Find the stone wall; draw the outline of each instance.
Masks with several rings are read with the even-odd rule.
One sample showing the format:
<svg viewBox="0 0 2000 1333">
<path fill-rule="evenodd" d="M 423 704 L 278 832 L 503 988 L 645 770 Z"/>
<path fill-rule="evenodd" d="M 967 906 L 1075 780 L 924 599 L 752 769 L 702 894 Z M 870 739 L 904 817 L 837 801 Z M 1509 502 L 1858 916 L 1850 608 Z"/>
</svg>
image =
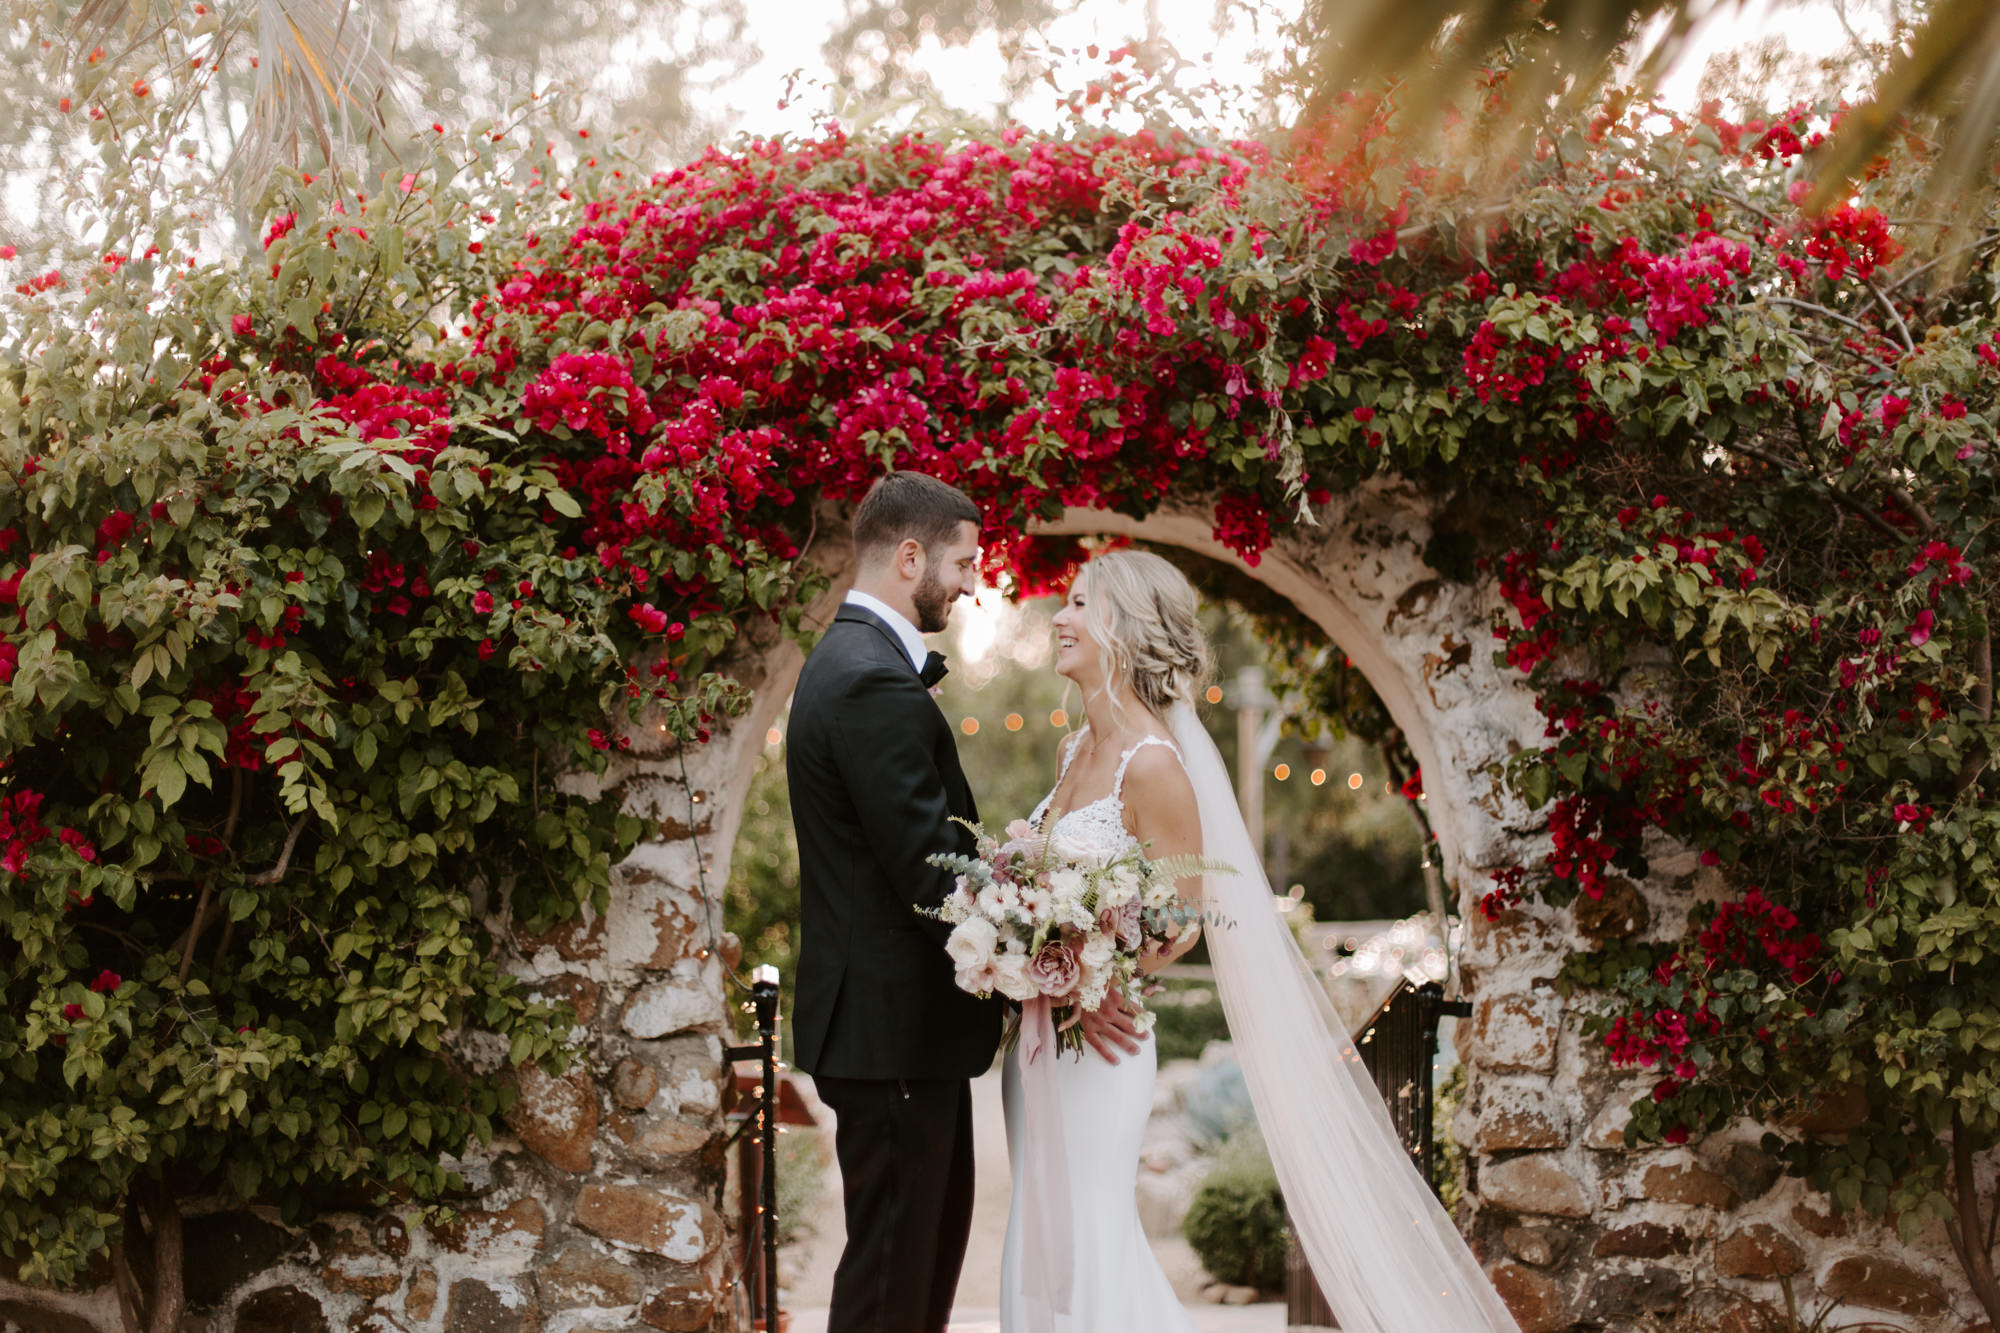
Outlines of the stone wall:
<svg viewBox="0 0 2000 1333">
<path fill-rule="evenodd" d="M 1525 905 L 1488 924 L 1471 905 L 1493 870 L 1534 856 L 1540 821 L 1498 787 L 1494 763 L 1542 738 L 1542 723 L 1519 676 L 1492 664 L 1491 607 L 1423 564 L 1436 516 L 1416 491 L 1386 481 L 1359 489 L 1322 511 L 1318 528 L 1293 527 L 1250 573 L 1315 620 L 1374 684 L 1422 764 L 1444 870 L 1470 926 L 1461 969 L 1475 1015 L 1459 1029 L 1471 1080 L 1454 1130 L 1471 1153 L 1465 1220 L 1481 1257 L 1529 1333 L 1611 1329 L 1778 1333 L 1788 1283 L 1803 1313 L 1834 1305 L 1828 1326 L 1908 1333 L 1971 1333 L 1983 1327 L 1938 1227 L 1907 1248 L 1877 1225 L 1839 1220 L 1799 1182 L 1780 1178 L 1752 1126 L 1677 1147 L 1625 1149 L 1622 1110 L 1647 1084 L 1610 1070 L 1552 984 L 1564 952 L 1597 939 L 1677 937 L 1689 897 L 1722 892 L 1721 880 L 1676 847 L 1649 847 L 1652 879 L 1560 911 Z M 730 1087 L 720 1060 L 734 1002 L 718 902 L 756 754 L 797 673 L 798 650 L 761 625 L 741 645 L 732 669 L 758 692 L 753 712 L 701 750 L 678 754 L 642 733 L 610 782 L 657 833 L 617 872 L 610 907 L 535 938 L 514 931 L 497 899 L 488 919 L 524 979 L 576 1006 L 583 1059 L 562 1080 L 528 1072 L 506 1135 L 463 1165 L 476 1194 L 458 1224 L 432 1231 L 396 1213 L 338 1215 L 290 1232 L 264 1211 L 195 1217 L 188 1222 L 190 1329 L 246 1333 L 491 1333 L 737 1329 L 723 1137 Z M 0 1320 L 37 1333 L 112 1333 L 120 1324 L 108 1289 L 59 1298 L 0 1283 Z M 1053 531 L 1120 531 L 1233 562 L 1199 511 L 1169 511 L 1140 522 L 1097 513 L 1065 514 Z M 467 1037 L 464 1054 L 476 1067 L 499 1070 L 503 1054 Z M 1833 1104 L 1797 1130 L 1840 1133 L 1843 1108 Z M 813 553 L 842 583 L 847 553 L 835 543 Z"/>
<path fill-rule="evenodd" d="M 1580 1030 L 1582 996 L 1567 1004 L 1552 984 L 1566 952 L 1612 938 L 1678 939 L 1691 901 L 1725 892 L 1719 872 L 1699 868 L 1691 852 L 1657 841 L 1647 849 L 1651 878 L 1559 911 L 1529 904 L 1487 924 L 1473 904 L 1495 869 L 1528 861 L 1545 848 L 1539 817 L 1501 789 L 1494 767 L 1519 749 L 1543 744 L 1543 723 L 1518 672 L 1493 664 L 1492 603 L 1442 579 L 1423 559 L 1437 525 L 1477 538 L 1477 514 L 1440 513 L 1405 483 L 1387 480 L 1361 487 L 1320 510 L 1318 527 L 1290 526 L 1250 573 L 1314 620 L 1370 680 L 1421 762 L 1444 875 L 1469 926 L 1460 970 L 1475 1013 L 1458 1030 L 1470 1084 L 1453 1129 L 1470 1154 L 1465 1221 L 1477 1251 L 1528 1333 L 1666 1328 L 1692 1333 L 1782 1333 L 1789 1285 L 1803 1330 L 1827 1306 L 1824 1328 L 1877 1333 L 1988 1333 L 1939 1224 L 1905 1247 L 1891 1230 L 1856 1218 L 1834 1219 L 1826 1199 L 1782 1174 L 1759 1147 L 1765 1127 L 1746 1125 L 1680 1146 L 1624 1147 L 1625 1110 L 1654 1080 L 1613 1069 Z M 1074 511 L 1052 526 L 1062 532 L 1118 531 L 1241 565 L 1213 539 L 1207 514 L 1182 510 L 1138 521 Z M 1841 1133 L 1845 1108 L 1831 1104 L 1793 1131 Z"/>
</svg>

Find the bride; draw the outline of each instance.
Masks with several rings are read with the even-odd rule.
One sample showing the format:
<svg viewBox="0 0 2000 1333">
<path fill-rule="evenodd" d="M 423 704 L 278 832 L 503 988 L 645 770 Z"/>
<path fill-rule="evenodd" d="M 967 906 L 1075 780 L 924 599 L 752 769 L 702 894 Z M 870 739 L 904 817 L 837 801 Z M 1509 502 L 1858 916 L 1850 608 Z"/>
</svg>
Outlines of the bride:
<svg viewBox="0 0 2000 1333">
<path fill-rule="evenodd" d="M 1185 902 L 1199 911 L 1233 1041 L 1299 1242 L 1342 1329 L 1349 1333 L 1515 1333 L 1517 1326 L 1404 1150 L 1359 1054 L 1278 914 L 1221 759 L 1193 708 L 1210 666 L 1194 591 L 1177 568 L 1150 553 L 1118 549 L 1084 566 L 1056 618 L 1057 671 L 1081 688 L 1088 723 L 1062 744 L 1056 785 L 1032 816 L 1038 827 L 1109 856 L 1138 844 L 1153 858 L 1195 853 L 1232 868 L 1180 881 Z M 1153 1102 L 1156 1053 L 1113 1001 L 1083 1024 L 1091 1052 L 1059 1058 L 1043 1013 L 1006 1057 L 1003 1086 L 1014 1191 L 1002 1262 L 1001 1333 L 1193 1333 L 1195 1326 L 1179 1305 L 1142 1232 L 1134 1199 L 1140 1143 Z M 1157 971 L 1194 946 L 1200 928 L 1192 924 L 1173 945 L 1144 959 L 1143 970 Z"/>
</svg>

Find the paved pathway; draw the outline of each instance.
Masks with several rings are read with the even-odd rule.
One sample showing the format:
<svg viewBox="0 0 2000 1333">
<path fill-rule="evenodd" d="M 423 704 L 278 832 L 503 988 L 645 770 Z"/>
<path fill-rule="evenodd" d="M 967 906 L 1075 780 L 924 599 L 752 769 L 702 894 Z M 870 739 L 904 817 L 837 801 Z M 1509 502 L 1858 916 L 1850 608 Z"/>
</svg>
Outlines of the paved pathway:
<svg viewBox="0 0 2000 1333">
<path fill-rule="evenodd" d="M 998 1276 L 1010 1195 L 1010 1180 L 998 1071 L 973 1081 L 976 1188 L 972 1230 L 955 1305 L 952 1333 L 998 1333 Z M 830 1167 L 811 1237 L 779 1269 L 787 1278 L 782 1306 L 792 1312 L 788 1333 L 825 1333 L 831 1278 L 846 1236 L 840 1211 L 837 1167 Z M 1230 1307 L 1201 1302 L 1196 1293 L 1204 1280 L 1198 1262 L 1183 1241 L 1155 1240 L 1155 1247 L 1165 1271 L 1203 1333 L 1285 1333 L 1283 1304 Z M 829 1151 L 831 1114 L 815 1104 L 827 1129 Z"/>
</svg>

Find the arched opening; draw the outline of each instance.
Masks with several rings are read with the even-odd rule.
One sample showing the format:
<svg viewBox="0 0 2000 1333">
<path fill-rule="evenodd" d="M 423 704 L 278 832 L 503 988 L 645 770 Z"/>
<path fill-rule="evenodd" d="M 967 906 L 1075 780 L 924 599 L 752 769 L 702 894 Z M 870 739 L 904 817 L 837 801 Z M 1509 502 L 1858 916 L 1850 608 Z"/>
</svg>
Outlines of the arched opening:
<svg viewBox="0 0 2000 1333">
<path fill-rule="evenodd" d="M 990 604 L 956 612 L 952 629 L 937 641 L 953 662 L 940 694 L 988 824 L 1025 815 L 1054 779 L 1056 742 L 1078 723 L 1076 694 L 1050 669 L 1049 601 L 1008 604 L 989 592 Z M 1147 544 L 1183 564 L 1210 593 L 1226 668 L 1210 701 L 1219 743 L 1235 768 L 1256 747 L 1240 748 L 1239 667 L 1263 664 L 1263 646 L 1243 629 L 1239 606 L 1253 595 L 1306 623 L 1381 694 L 1398 691 L 1407 706 L 1393 720 L 1413 755 L 1431 752 L 1427 717 L 1410 705 L 1407 683 L 1366 623 L 1305 552 L 1272 551 L 1254 568 L 1213 540 L 1210 520 L 1195 512 L 1165 512 L 1138 522 L 1094 511 L 1074 511 L 1045 529 L 1051 535 L 1112 536 Z M 1161 1131 L 1160 1170 L 1148 1173 L 1141 1210 L 1192 1297 L 1207 1278 L 1179 1232 L 1192 1195 L 1219 1162 L 1239 1172 L 1258 1155 L 1230 1139 L 1241 1128 L 1248 1104 L 1224 1052 L 1202 1059 L 1208 1042 L 1227 1039 L 1221 1011 L 1198 954 L 1162 993 L 1160 1049 L 1171 1131 Z M 751 962 L 773 962 L 788 974 L 797 949 L 797 863 L 784 776 L 785 709 L 802 656 L 788 646 L 767 657 L 756 709 L 739 724 L 731 782 L 741 823 L 732 823 L 724 914 Z M 1311 752 L 1294 737 L 1257 759 L 1274 830 L 1312 802 L 1337 811 L 1331 822 L 1356 819 L 1359 810 L 1387 828 L 1383 867 L 1400 875 L 1400 893 L 1329 894 L 1321 881 L 1309 886 L 1323 923 L 1338 913 L 1344 928 L 1321 931 L 1330 949 L 1321 969 L 1362 943 L 1370 929 L 1426 909 L 1422 862 L 1437 859 L 1395 773 L 1360 740 Z M 838 1179 L 827 1147 L 795 1134 L 780 1142 L 780 1233 L 789 1244 L 780 1272 L 795 1310 L 824 1303 L 839 1250 Z M 982 1263 L 978 1219 L 959 1304 L 973 1310 L 996 1303 L 997 1252 L 1007 1201 L 1006 1162 L 995 1076 L 975 1119 L 983 1125 L 982 1201 L 994 1263 Z M 1413 943 L 1407 964 L 1385 958 L 1346 1008 L 1363 1015 L 1403 968 L 1422 965 L 1424 949 Z M 1271 845 L 1280 893 L 1309 877 L 1310 847 L 1285 845 L 1282 830 Z M 825 624 L 846 580 L 838 577 L 810 621 Z"/>
</svg>

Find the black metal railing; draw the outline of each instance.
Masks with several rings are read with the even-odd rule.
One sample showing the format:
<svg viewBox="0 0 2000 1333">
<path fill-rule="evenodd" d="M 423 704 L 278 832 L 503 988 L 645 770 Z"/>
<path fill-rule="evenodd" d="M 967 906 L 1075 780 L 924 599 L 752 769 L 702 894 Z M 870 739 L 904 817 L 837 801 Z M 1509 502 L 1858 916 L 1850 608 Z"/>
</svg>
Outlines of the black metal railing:
<svg viewBox="0 0 2000 1333">
<path fill-rule="evenodd" d="M 754 1091 L 755 1103 L 744 1113 L 729 1142 L 740 1145 L 741 1275 L 750 1303 L 753 1327 L 775 1333 L 778 1327 L 777 1264 L 779 1238 L 776 1211 L 776 1144 L 779 1104 L 777 1027 L 780 988 L 776 968 L 760 966 L 753 972 L 752 999 L 758 1034 L 757 1042 L 728 1048 L 724 1057 L 731 1070 L 738 1060 L 753 1060 L 760 1064 L 761 1079 Z"/>
<path fill-rule="evenodd" d="M 1436 1190 L 1433 1069 L 1440 1021 L 1444 1016 L 1470 1017 L 1470 1002 L 1447 1000 L 1437 982 L 1414 986 L 1401 979 L 1356 1038 L 1365 1065 L 1383 1097 L 1403 1145 L 1420 1174 Z M 1338 1328 L 1295 1239 L 1288 1241 L 1286 1264 L 1287 1328 Z"/>
</svg>

